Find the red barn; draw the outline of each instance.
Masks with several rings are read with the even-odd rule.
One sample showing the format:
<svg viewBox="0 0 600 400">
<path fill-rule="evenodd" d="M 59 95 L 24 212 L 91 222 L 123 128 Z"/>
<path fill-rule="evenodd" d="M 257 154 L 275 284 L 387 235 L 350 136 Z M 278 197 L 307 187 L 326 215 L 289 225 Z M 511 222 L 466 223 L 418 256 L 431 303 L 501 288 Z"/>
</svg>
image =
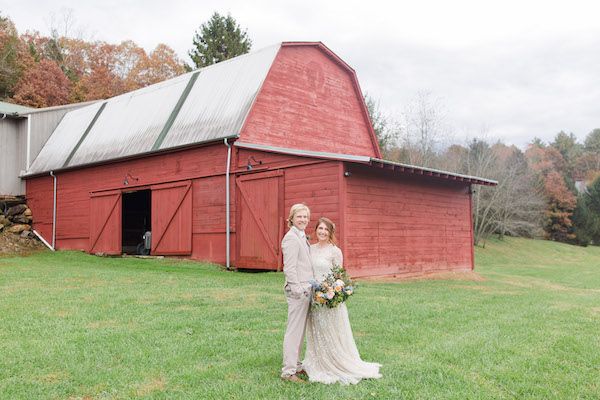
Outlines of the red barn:
<svg viewBox="0 0 600 400">
<path fill-rule="evenodd" d="M 254 269 L 277 269 L 281 267 L 280 241 L 287 228 L 284 222 L 291 204 L 303 202 L 310 206 L 313 218 L 326 215 L 339 225 L 338 235 L 348 268 L 354 276 L 383 275 L 416 275 L 436 271 L 473 269 L 471 209 L 471 184 L 494 185 L 494 181 L 382 160 L 354 70 L 321 43 L 282 43 L 67 113 L 27 172 L 27 199 L 34 216 L 34 228 L 58 249 L 80 249 L 93 253 L 118 254 L 135 252 L 145 231 L 151 231 L 151 254 L 180 256 Z"/>
</svg>

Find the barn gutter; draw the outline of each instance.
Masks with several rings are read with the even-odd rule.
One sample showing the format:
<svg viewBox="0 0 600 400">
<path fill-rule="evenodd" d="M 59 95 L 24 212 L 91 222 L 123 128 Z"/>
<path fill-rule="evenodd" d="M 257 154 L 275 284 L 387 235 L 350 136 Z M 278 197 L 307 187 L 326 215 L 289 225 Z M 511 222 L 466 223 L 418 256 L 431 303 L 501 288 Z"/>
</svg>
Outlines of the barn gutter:
<svg viewBox="0 0 600 400">
<path fill-rule="evenodd" d="M 53 214 L 52 235 L 52 249 L 55 249 L 56 241 L 56 221 L 57 199 L 57 178 L 53 171 L 50 171 L 50 176 L 54 177 L 53 178 Z"/>
<path fill-rule="evenodd" d="M 51 244 L 50 244 L 42 237 L 40 233 L 39 233 L 35 230 L 33 230 L 33 232 L 40 241 L 42 241 L 42 243 L 48 247 L 51 251 L 55 251 Z"/>
<path fill-rule="evenodd" d="M 226 269 L 229 270 L 231 269 L 230 262 L 230 174 L 231 152 L 231 146 L 228 142 L 228 138 L 224 138 L 224 143 L 227 147 L 227 154 L 226 177 L 226 234 Z"/>
<path fill-rule="evenodd" d="M 27 121 L 27 126 L 26 147 L 26 169 L 24 170 L 28 171 L 30 167 L 31 163 L 31 115 L 26 115 Z"/>
</svg>

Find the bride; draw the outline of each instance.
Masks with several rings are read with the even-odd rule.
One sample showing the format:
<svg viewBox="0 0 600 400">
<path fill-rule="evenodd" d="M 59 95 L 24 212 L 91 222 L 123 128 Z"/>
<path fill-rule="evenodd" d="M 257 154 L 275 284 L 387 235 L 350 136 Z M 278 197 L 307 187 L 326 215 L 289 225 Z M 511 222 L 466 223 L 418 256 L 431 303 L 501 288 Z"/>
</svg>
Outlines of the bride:
<svg viewBox="0 0 600 400">
<path fill-rule="evenodd" d="M 380 378 L 379 369 L 381 365 L 377 363 L 364 362 L 361 359 L 354 340 L 345 303 L 334 308 L 320 307 L 312 309 L 308 318 L 306 330 L 306 349 L 305 358 L 302 364 L 308 376 L 310 381 L 328 384 L 339 382 L 343 384 L 357 384 L 361 379 L 370 378 Z M 311 257 L 313 265 L 315 278 L 320 282 L 331 272 L 331 268 L 335 265 L 342 266 L 343 258 L 341 250 L 336 246 L 335 225 L 327 218 L 323 217 L 318 220 L 316 228 L 318 243 L 311 245 Z"/>
</svg>

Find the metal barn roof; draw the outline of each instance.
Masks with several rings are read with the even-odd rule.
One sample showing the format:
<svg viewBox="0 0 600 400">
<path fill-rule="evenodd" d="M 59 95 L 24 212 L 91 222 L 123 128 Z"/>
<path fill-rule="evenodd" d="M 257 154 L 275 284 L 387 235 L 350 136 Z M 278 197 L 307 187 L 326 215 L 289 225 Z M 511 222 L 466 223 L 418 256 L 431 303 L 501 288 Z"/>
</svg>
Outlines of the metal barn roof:
<svg viewBox="0 0 600 400">
<path fill-rule="evenodd" d="M 131 92 L 120 95 L 67 113 L 25 175 L 32 175 L 76 166 L 80 166 L 142 154 L 239 135 L 244 121 L 282 44 L 278 44 L 207 67 Z"/>
<path fill-rule="evenodd" d="M 236 141 L 233 146 L 247 149 L 263 151 L 307 157 L 350 162 L 363 164 L 391 171 L 404 173 L 411 175 L 419 175 L 462 182 L 470 183 L 489 186 L 496 186 L 498 181 L 436 169 L 401 163 L 365 156 L 304 150 L 280 147 Z"/>
<path fill-rule="evenodd" d="M 35 109 L 33 108 L 27 107 L 16 104 L 4 102 L 0 102 L 0 114 L 8 115 L 13 116 L 18 116 L 18 114 L 22 113 L 26 113 Z"/>
</svg>

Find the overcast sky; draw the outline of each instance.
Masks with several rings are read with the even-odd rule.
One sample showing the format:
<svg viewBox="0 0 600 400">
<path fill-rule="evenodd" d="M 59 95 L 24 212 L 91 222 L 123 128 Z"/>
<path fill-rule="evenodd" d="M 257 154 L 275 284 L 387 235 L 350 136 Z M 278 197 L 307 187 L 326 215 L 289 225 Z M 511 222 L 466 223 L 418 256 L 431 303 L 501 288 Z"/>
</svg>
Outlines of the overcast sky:
<svg viewBox="0 0 600 400">
<path fill-rule="evenodd" d="M 282 1 L 88 0 L 37 0 L 0 0 L 0 12 L 14 21 L 20 33 L 33 29 L 47 35 L 54 15 L 56 23 L 70 9 L 74 18 L 74 33 L 87 40 L 101 40 L 114 43 L 130 39 L 150 51 L 159 43 L 168 44 L 187 63 L 194 31 L 216 11 L 222 14 L 230 13 L 248 33 L 257 49 L 282 41 L 322 41 L 356 70 L 362 89 L 380 102 L 382 110 L 389 115 L 399 115 L 419 92 L 428 92 L 442 104 L 457 141 L 486 132 L 489 139 L 499 139 L 522 147 L 535 136 L 550 141 L 559 130 L 572 132 L 582 141 L 588 132 L 600 126 L 600 6 L 593 1 L 461 1 L 337 1 Z"/>
</svg>

